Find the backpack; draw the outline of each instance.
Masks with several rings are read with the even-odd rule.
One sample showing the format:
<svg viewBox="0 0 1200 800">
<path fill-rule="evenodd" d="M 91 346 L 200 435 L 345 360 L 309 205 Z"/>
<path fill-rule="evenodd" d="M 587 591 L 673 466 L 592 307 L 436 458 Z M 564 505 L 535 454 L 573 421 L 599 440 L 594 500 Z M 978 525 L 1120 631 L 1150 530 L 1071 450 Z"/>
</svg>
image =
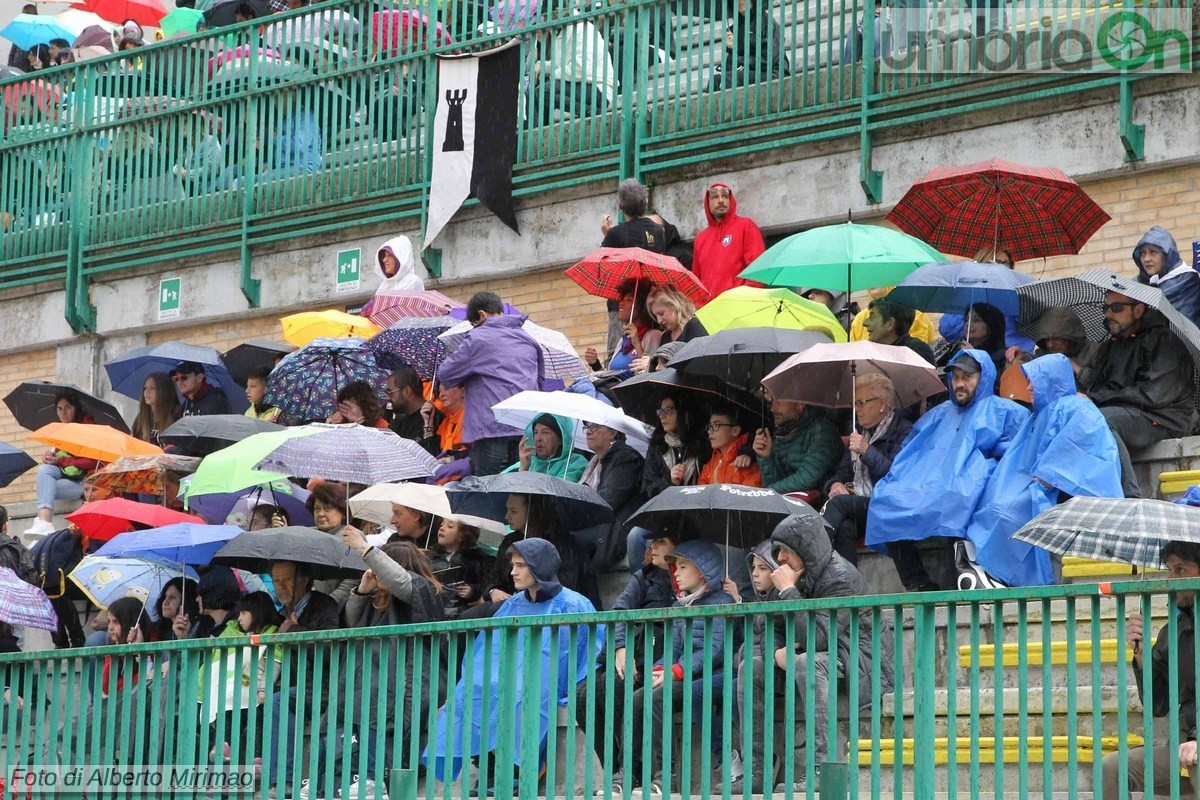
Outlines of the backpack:
<svg viewBox="0 0 1200 800">
<path fill-rule="evenodd" d="M 40 586 L 39 576 L 34 568 L 30 553 L 20 541 L 13 537 L 0 534 L 0 566 L 10 569 L 23 581 L 35 586 Z"/>
<path fill-rule="evenodd" d="M 36 574 L 34 585 L 40 585 L 50 599 L 56 599 L 64 596 L 73 588 L 67 579 L 67 575 L 79 564 L 83 557 L 84 551 L 81 534 L 65 529 L 50 534 L 35 545 L 31 552 L 33 569 Z"/>
</svg>

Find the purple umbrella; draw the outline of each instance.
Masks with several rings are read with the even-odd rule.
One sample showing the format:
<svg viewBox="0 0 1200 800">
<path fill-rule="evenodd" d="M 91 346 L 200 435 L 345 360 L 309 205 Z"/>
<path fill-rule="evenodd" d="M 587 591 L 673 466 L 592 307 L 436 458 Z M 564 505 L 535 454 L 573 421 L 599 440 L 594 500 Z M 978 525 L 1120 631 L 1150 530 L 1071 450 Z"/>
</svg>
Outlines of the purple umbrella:
<svg viewBox="0 0 1200 800">
<path fill-rule="evenodd" d="M 269 486 L 253 486 L 237 492 L 197 495 L 188 498 L 187 503 L 190 510 L 217 524 L 223 523 L 238 504 L 239 500 L 245 498 L 256 507 L 262 504 L 273 505 L 283 510 L 291 525 L 310 526 L 314 524 L 313 516 L 306 506 L 310 493 L 304 489 L 293 486 L 290 493 L 273 489 Z"/>
<path fill-rule="evenodd" d="M 390 327 L 367 341 L 367 349 L 374 352 L 378 365 L 390 371 L 406 367 L 414 369 L 423 380 L 433 380 L 440 364 L 447 354 L 446 344 L 437 337 L 458 323 L 449 315 L 437 317 L 412 317 L 400 319 Z"/>
<path fill-rule="evenodd" d="M 72 45 L 76 48 L 90 47 L 92 46 L 104 48 L 110 52 L 114 52 L 114 46 L 111 34 L 98 25 L 92 25 L 83 29 Z"/>
<path fill-rule="evenodd" d="M 51 631 L 56 630 L 58 626 L 58 619 L 50 600 L 40 588 L 21 580 L 13 570 L 0 566 L 0 619 L 7 623 Z"/>
<path fill-rule="evenodd" d="M 467 317 L 467 310 L 465 306 L 464 307 L 451 309 L 447 315 L 459 321 L 465 321 Z M 503 305 L 503 313 L 506 315 L 522 316 L 523 314 L 520 310 L 506 302 Z"/>
</svg>

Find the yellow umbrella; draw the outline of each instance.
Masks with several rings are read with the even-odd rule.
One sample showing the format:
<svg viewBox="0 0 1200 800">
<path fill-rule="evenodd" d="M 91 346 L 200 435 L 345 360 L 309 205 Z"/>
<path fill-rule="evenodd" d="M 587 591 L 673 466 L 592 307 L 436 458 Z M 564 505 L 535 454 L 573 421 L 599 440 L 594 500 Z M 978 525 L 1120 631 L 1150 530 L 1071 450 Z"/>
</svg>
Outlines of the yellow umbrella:
<svg viewBox="0 0 1200 800">
<path fill-rule="evenodd" d="M 341 311 L 331 309 L 317 312 L 303 312 L 287 316 L 280 320 L 283 331 L 283 338 L 289 343 L 301 348 L 319 338 L 357 337 L 367 339 L 381 332 L 380 328 L 363 317 L 349 314 Z"/>
<path fill-rule="evenodd" d="M 125 456 L 142 455 L 162 455 L 163 451 L 157 446 L 140 440 L 106 425 L 56 422 L 48 424 L 29 435 L 31 439 L 82 458 L 89 458 L 104 462 L 113 462 Z"/>
</svg>

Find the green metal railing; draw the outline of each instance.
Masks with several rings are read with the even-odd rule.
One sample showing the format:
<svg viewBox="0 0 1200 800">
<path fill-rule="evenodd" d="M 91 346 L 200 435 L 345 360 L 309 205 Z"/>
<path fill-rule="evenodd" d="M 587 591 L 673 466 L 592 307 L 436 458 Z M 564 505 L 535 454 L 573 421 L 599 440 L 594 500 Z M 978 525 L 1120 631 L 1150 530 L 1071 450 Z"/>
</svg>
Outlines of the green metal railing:
<svg viewBox="0 0 1200 800">
<path fill-rule="evenodd" d="M 112 271 L 168 263 L 187 257 L 238 254 L 242 264 L 241 291 L 254 306 L 260 291 L 252 270 L 252 248 L 303 236 L 386 222 L 423 223 L 430 163 L 424 143 L 433 118 L 436 53 L 486 49 L 515 37 L 520 41 L 523 76 L 515 190 L 521 196 L 633 175 L 646 179 L 675 168 L 842 137 L 859 137 L 860 183 L 870 202 L 880 201 L 882 175 L 872 167 L 872 139 L 887 129 L 1109 87 L 1121 92 L 1120 134 L 1131 160 L 1142 156 L 1142 130 L 1132 119 L 1133 86 L 1151 72 L 1035 71 L 982 74 L 977 69 L 990 37 L 971 34 L 972 24 L 1017 36 L 1034 32 L 1099 37 L 1115 8 L 1150 14 L 1157 26 L 1182 25 L 1191 34 L 1190 0 L 1141 4 L 1133 0 L 1016 0 L 991 23 L 958 0 L 937 0 L 918 9 L 885 8 L 882 25 L 864 24 L 864 0 L 788 0 L 750 5 L 744 16 L 727 0 L 614 0 L 540 7 L 536 0 L 506 0 L 496 5 L 464 0 L 407 7 L 359 0 L 324 4 L 0 82 L 5 105 L 0 153 L 0 288 L 66 279 L 68 320 L 79 332 L 95 328 L 89 281 Z M 909 62 L 892 57 L 900 35 L 913 46 Z M 1035 47 L 1024 66 L 1032 70 L 1050 63 Z M 1189 42 L 1165 42 L 1189 59 Z"/>
<path fill-rule="evenodd" d="M 756 751 L 764 764 L 779 763 L 780 797 L 862 798 L 1002 795 L 1049 798 L 1053 792 L 1102 794 L 1103 756 L 1110 754 L 1124 786 L 1132 764 L 1152 775 L 1151 749 L 1133 750 L 1143 741 L 1169 746 L 1170 798 L 1181 797 L 1179 697 L 1193 692 L 1172 669 L 1167 684 L 1154 684 L 1149 656 L 1135 669 L 1123 643 L 1130 613 L 1146 619 L 1145 654 L 1165 625 L 1168 663 L 1200 664 L 1200 651 L 1181 651 L 1176 640 L 1190 616 L 1180 616 L 1200 580 L 1069 586 L 767 603 L 417 625 L 266 637 L 166 643 L 0 656 L 7 701 L 0 725 L 9 791 L 14 767 L 39 777 L 86 765 L 157 774 L 170 766 L 228 766 L 248 772 L 247 787 L 258 797 L 292 794 L 308 778 L 310 797 L 347 797 L 353 775 L 393 788 L 392 797 L 464 798 L 490 776 L 499 796 L 632 797 L 634 782 L 659 784 L 665 797 L 750 797 L 751 776 L 734 792 L 736 750 L 745 766 Z M 616 679 L 613 630 L 627 624 L 625 665 L 649 677 L 665 662 L 661 694 Z M 462 775 L 441 783 L 436 758 L 464 754 Z M 817 732 L 827 735 L 828 755 L 815 759 Z M 683 635 L 682 658 L 664 657 Z M 778 669 L 773 652 L 797 653 Z M 251 766 L 256 755 L 265 762 L 257 780 Z M 763 658 L 754 660 L 756 622 Z M 284 724 L 288 707 L 294 708 L 294 730 Z M 543 712 L 550 720 L 544 737 L 537 721 Z M 1152 709 L 1166 700 L 1165 716 L 1155 719 Z M 1133 682 L 1140 678 L 1146 689 L 1140 702 Z M 839 635 L 854 643 L 839 655 Z M 803 776 L 806 789 L 793 793 L 792 783 Z M 480 723 L 494 741 L 472 733 Z"/>
</svg>

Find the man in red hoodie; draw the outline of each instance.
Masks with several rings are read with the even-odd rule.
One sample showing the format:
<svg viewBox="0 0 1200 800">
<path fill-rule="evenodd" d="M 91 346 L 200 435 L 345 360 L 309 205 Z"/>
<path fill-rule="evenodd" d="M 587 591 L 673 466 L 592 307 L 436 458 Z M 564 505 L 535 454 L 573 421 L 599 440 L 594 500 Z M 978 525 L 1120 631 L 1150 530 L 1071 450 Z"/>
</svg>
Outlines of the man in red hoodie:
<svg viewBox="0 0 1200 800">
<path fill-rule="evenodd" d="M 743 285 L 759 286 L 759 284 L 738 279 L 737 275 L 766 249 L 759 227 L 751 219 L 737 215 L 737 203 L 730 187 L 722 183 L 714 183 L 707 189 L 704 207 L 709 226 L 697 235 L 694 244 L 693 271 L 714 297 L 730 288 Z"/>
</svg>

